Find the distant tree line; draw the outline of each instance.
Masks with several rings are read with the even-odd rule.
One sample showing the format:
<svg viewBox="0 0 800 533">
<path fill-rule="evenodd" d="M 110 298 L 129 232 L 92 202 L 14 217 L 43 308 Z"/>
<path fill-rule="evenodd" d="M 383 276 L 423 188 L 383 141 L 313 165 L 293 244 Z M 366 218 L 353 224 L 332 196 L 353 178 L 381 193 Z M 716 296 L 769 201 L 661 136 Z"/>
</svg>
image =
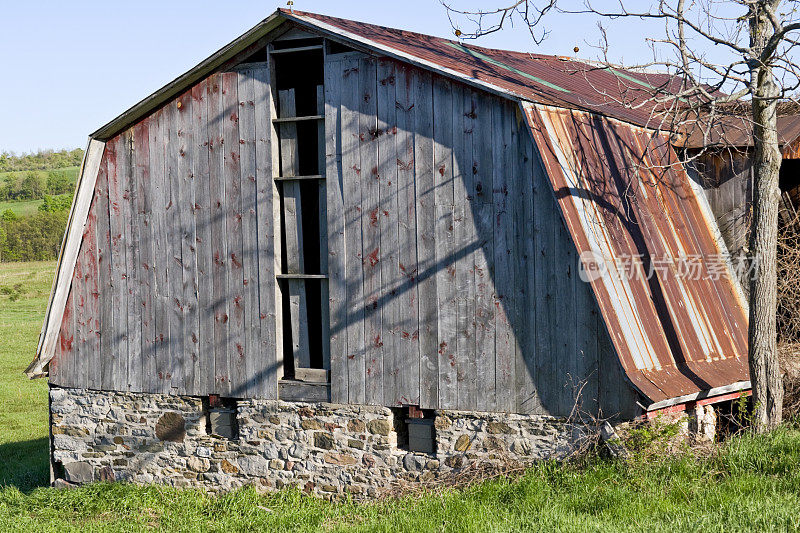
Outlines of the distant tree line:
<svg viewBox="0 0 800 533">
<path fill-rule="evenodd" d="M 54 260 L 58 256 L 75 187 L 75 173 L 67 168 L 80 165 L 83 155 L 83 149 L 54 151 L 46 150 L 31 154 L 16 155 L 8 152 L 0 152 L 0 173 L 7 173 L 0 176 L 0 201 L 7 202 L 42 200 L 37 212 L 31 215 L 19 215 L 10 208 L 0 212 L 0 262 L 48 260 Z"/>
<path fill-rule="evenodd" d="M 42 150 L 35 153 L 17 155 L 12 152 L 5 152 L 0 153 L 0 172 L 36 170 L 56 169 L 80 165 L 83 157 L 83 150 L 79 148 L 72 150 L 62 150 L 58 151 L 48 150 Z"/>
<path fill-rule="evenodd" d="M 41 209 L 34 215 L 18 216 L 9 209 L 0 214 L 0 262 L 51 260 L 57 259 L 66 223 L 69 209 L 61 209 L 53 211 L 48 211 Z"/>
<path fill-rule="evenodd" d="M 29 171 L 21 175 L 6 175 L 4 178 L 0 177 L 0 201 L 19 201 L 43 199 L 47 195 L 60 195 L 74 192 L 75 183 L 65 171 L 61 170 L 49 170 L 45 176 L 42 172 Z"/>
</svg>

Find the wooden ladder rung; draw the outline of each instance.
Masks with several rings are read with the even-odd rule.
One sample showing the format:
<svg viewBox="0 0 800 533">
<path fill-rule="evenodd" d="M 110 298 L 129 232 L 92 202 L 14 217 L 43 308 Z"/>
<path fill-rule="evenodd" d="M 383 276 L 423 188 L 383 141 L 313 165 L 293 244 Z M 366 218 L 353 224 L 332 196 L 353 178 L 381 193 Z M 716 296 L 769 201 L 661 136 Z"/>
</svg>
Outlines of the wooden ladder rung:
<svg viewBox="0 0 800 533">
<path fill-rule="evenodd" d="M 303 121 L 316 120 L 324 120 L 324 115 L 312 115 L 308 116 L 292 117 L 274 118 L 272 123 L 287 123 Z"/>
<path fill-rule="evenodd" d="M 328 279 L 328 275 L 324 274 L 277 274 L 276 277 L 278 279 L 294 279 L 298 280 L 309 279 Z"/>
<path fill-rule="evenodd" d="M 322 175 L 298 175 L 296 176 L 276 176 L 272 178 L 276 181 L 286 181 L 307 180 L 321 180 L 326 178 Z"/>
</svg>

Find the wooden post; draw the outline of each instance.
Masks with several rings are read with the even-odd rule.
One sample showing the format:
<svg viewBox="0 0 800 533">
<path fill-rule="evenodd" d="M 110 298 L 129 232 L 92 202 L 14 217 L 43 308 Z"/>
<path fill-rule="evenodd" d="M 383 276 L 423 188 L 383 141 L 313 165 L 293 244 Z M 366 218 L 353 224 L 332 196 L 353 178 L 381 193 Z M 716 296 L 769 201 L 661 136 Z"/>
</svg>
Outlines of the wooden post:
<svg viewBox="0 0 800 533">
<path fill-rule="evenodd" d="M 325 370 L 330 371 L 330 338 L 329 315 L 329 295 L 328 280 L 323 278 L 320 282 L 320 294 L 322 363 Z M 326 180 L 319 180 L 319 224 L 320 246 L 320 273 L 328 275 L 328 254 L 327 203 L 327 193 Z M 318 121 L 318 141 L 317 145 L 318 155 L 318 174 L 325 175 L 326 163 L 325 140 L 325 121 Z M 317 115 L 325 115 L 325 97 L 323 85 L 317 85 Z"/>
<path fill-rule="evenodd" d="M 287 270 L 288 274 L 304 274 L 302 215 L 300 182 L 292 180 L 283 181 L 284 218 Z M 288 279 L 291 329 L 295 374 L 298 378 L 297 368 L 310 368 L 310 357 L 308 331 L 307 298 L 304 279 Z M 295 122 L 283 122 L 279 125 L 281 177 L 291 177 L 299 174 L 299 161 L 297 151 L 297 127 Z M 279 118 L 296 117 L 295 93 L 293 89 L 279 91 Z"/>
</svg>

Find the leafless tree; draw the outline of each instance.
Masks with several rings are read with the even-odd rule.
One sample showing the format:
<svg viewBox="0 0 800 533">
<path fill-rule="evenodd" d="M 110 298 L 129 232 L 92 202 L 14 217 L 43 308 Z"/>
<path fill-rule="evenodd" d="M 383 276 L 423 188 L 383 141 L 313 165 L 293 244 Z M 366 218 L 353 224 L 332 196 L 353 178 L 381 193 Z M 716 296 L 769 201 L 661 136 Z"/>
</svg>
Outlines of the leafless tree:
<svg viewBox="0 0 800 533">
<path fill-rule="evenodd" d="M 555 18 L 581 14 L 596 16 L 601 37 L 597 46 L 602 54 L 596 68 L 609 68 L 606 26 L 613 20 L 655 20 L 663 23 L 663 34 L 644 39 L 654 55 L 652 61 L 644 65 L 629 65 L 631 69 L 649 68 L 669 73 L 668 79 L 642 98 L 642 87 L 626 87 L 621 79 L 620 95 L 605 94 L 619 105 L 651 111 L 651 127 L 669 132 L 676 147 L 689 135 L 701 135 L 704 147 L 724 143 L 725 131 L 735 127 L 745 128 L 753 140 L 754 193 L 750 237 L 749 258 L 753 265 L 749 282 L 749 316 L 748 347 L 754 406 L 754 429 L 760 433 L 781 423 L 783 391 L 776 346 L 776 258 L 781 155 L 777 127 L 777 107 L 781 101 L 792 98 L 799 84 L 798 66 L 791 61 L 800 28 L 800 2 L 789 0 L 592 0 L 508 0 L 473 11 L 459 10 L 445 0 L 440 0 L 446 9 L 456 34 L 463 39 L 473 39 L 499 31 L 516 22 L 527 26 L 535 43 L 540 43 L 548 34 L 547 24 Z"/>
</svg>

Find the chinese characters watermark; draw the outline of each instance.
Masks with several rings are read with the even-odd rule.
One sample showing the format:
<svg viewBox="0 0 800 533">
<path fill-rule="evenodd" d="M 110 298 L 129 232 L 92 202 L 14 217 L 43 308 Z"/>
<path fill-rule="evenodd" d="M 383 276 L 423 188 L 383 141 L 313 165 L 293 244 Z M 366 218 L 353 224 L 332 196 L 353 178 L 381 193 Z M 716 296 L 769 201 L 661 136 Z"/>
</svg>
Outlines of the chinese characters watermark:
<svg viewBox="0 0 800 533">
<path fill-rule="evenodd" d="M 663 280 L 673 278 L 692 281 L 728 279 L 732 277 L 739 280 L 749 279 L 755 271 L 756 259 L 738 256 L 734 257 L 726 253 L 702 255 L 698 254 L 674 257 L 670 255 L 619 254 L 607 258 L 598 252 L 586 251 L 580 254 L 580 279 L 586 282 L 590 282 L 609 276 L 621 279 L 645 281 L 657 278 Z"/>
</svg>

